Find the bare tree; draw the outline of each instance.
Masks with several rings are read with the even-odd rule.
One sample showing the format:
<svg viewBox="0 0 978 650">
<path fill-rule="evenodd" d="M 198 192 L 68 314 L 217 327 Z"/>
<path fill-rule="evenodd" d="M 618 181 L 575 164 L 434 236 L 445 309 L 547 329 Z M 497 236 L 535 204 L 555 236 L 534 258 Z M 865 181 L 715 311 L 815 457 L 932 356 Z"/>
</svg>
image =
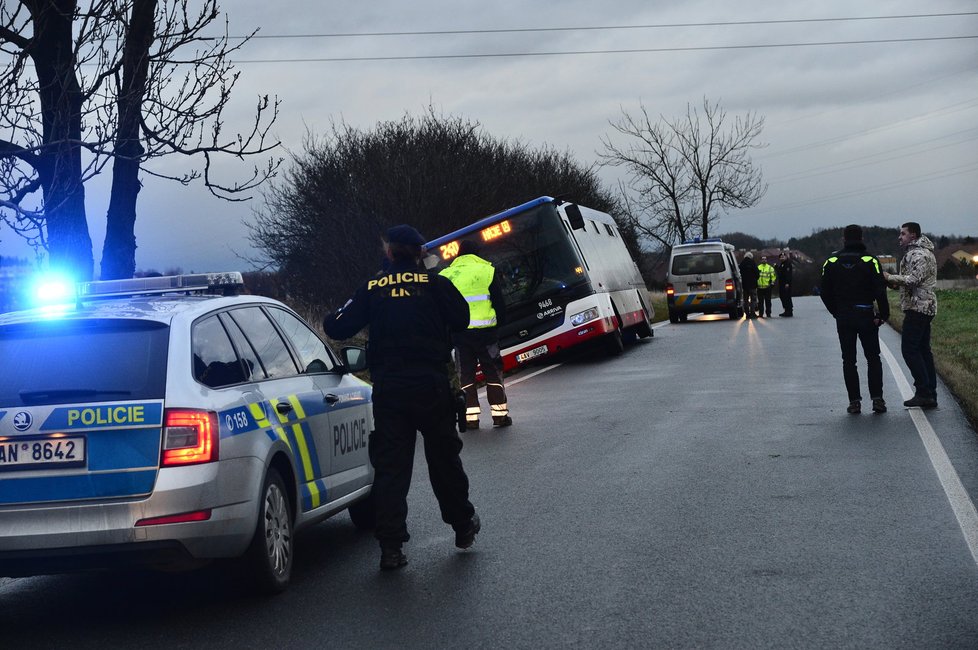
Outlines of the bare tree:
<svg viewBox="0 0 978 650">
<path fill-rule="evenodd" d="M 686 116 L 670 121 L 661 116 L 654 124 L 643 104 L 640 117 L 634 117 L 623 111 L 622 117 L 610 124 L 618 133 L 633 139 L 628 145 L 617 145 L 607 136 L 602 139 L 606 150 L 600 156 L 604 165 L 625 168 L 629 180 L 620 184 L 621 203 L 633 227 L 643 236 L 668 247 L 691 236 L 709 237 L 710 227 L 725 210 L 746 208 L 755 205 L 767 191 L 760 172 L 751 161 L 750 150 L 766 146 L 757 142 L 765 121 L 752 113 L 736 118 L 728 128 L 726 111 L 704 98 L 702 112 L 688 104 Z"/>
<path fill-rule="evenodd" d="M 281 161 L 273 158 L 254 168 L 248 180 L 225 185 L 212 176 L 212 157 L 223 153 L 240 158 L 266 153 L 279 144 L 266 138 L 277 115 L 278 102 L 261 96 L 249 131 L 225 136 L 223 115 L 238 77 L 228 58 L 249 39 L 231 45 L 225 21 L 216 37 L 205 33 L 221 15 L 216 0 L 202 0 L 199 10 L 192 9 L 189 0 L 93 0 L 81 8 L 76 0 L 24 0 L 0 6 L 0 52 L 7 59 L 0 73 L 0 217 L 37 249 L 47 250 L 51 267 L 69 269 L 79 278 L 92 277 L 94 264 L 85 208 L 85 183 L 112 166 L 112 180 L 101 269 L 102 279 L 130 277 L 135 269 L 135 219 L 141 174 L 160 176 L 186 185 L 200 178 L 214 195 L 233 201 L 248 198 L 243 195 L 273 175 Z M 160 174 L 146 163 L 172 153 L 200 159 L 183 175 Z"/>
</svg>

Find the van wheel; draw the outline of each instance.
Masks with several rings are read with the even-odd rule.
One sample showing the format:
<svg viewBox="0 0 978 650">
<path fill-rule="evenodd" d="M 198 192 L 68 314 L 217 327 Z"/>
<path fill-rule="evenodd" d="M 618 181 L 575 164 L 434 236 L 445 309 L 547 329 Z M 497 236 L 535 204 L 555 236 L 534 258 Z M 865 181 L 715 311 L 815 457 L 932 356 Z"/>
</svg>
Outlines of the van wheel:
<svg viewBox="0 0 978 650">
<path fill-rule="evenodd" d="M 376 505 L 374 492 L 372 491 L 367 497 L 349 506 L 348 511 L 352 522 L 357 529 L 363 531 L 369 531 L 374 529 L 376 524 Z"/>
<path fill-rule="evenodd" d="M 245 556 L 245 562 L 257 588 L 262 592 L 271 594 L 283 592 L 290 582 L 294 554 L 293 519 L 291 506 L 284 482 L 277 469 L 269 468 L 262 488 L 258 519 L 254 536 Z"/>
<path fill-rule="evenodd" d="M 669 313 L 669 319 L 670 323 L 674 323 L 674 324 L 679 322 L 679 314 L 674 311 L 670 309 L 668 313 Z"/>
</svg>

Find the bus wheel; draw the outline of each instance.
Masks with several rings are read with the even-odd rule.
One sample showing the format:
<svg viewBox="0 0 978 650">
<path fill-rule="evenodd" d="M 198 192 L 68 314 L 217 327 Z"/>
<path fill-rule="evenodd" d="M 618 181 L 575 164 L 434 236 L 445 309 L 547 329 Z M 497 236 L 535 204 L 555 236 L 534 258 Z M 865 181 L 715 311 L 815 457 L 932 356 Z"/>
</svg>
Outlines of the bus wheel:
<svg viewBox="0 0 978 650">
<path fill-rule="evenodd" d="M 622 354 L 624 350 L 624 343 L 621 330 L 617 329 L 604 337 L 607 353 L 612 356 L 617 356 Z"/>
</svg>

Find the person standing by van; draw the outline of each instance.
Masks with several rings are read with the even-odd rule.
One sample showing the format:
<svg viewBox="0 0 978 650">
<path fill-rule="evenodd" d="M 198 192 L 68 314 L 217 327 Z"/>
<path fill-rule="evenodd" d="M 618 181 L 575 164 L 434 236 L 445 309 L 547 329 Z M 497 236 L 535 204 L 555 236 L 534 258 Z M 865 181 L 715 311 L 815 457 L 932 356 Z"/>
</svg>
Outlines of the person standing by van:
<svg viewBox="0 0 978 650">
<path fill-rule="evenodd" d="M 772 298 L 774 285 L 777 275 L 774 267 L 769 264 L 766 256 L 762 255 L 761 262 L 758 266 L 758 293 L 759 317 L 772 317 Z"/>
<path fill-rule="evenodd" d="M 793 264 L 791 256 L 788 252 L 782 251 L 779 255 L 779 262 L 774 266 L 777 274 L 778 290 L 779 298 L 781 302 L 783 311 L 779 316 L 782 317 L 793 317 L 793 303 L 791 294 L 793 279 Z"/>
<path fill-rule="evenodd" d="M 758 287 L 759 271 L 757 266 L 753 259 L 753 252 L 747 251 L 739 265 L 743 289 L 744 311 L 745 319 L 754 319 L 758 317 L 756 313 L 758 302 Z"/>
<path fill-rule="evenodd" d="M 835 320 L 842 353 L 844 380 L 849 399 L 848 414 L 861 413 L 861 398 L 857 362 L 857 338 L 861 344 L 868 366 L 868 382 L 873 413 L 883 413 L 887 410 L 883 395 L 883 375 L 878 329 L 889 317 L 889 305 L 886 293 L 886 284 L 878 259 L 868 254 L 866 245 L 862 242 L 862 228 L 854 224 L 844 228 L 844 246 L 842 250 L 832 253 L 823 265 L 820 298 Z"/>
</svg>

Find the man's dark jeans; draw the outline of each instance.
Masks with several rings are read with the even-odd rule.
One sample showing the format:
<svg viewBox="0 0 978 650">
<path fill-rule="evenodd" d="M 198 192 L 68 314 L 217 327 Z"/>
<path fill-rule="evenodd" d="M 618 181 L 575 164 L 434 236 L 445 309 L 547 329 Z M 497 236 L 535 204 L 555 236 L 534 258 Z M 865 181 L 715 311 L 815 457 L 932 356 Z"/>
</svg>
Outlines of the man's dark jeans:
<svg viewBox="0 0 978 650">
<path fill-rule="evenodd" d="M 857 352 L 856 343 L 858 339 L 861 344 L 868 366 L 868 385 L 871 399 L 883 397 L 882 384 L 882 365 L 881 361 L 878 328 L 873 321 L 874 315 L 872 308 L 851 308 L 841 310 L 836 316 L 837 329 L 842 353 L 844 380 L 850 401 L 861 400 L 857 360 Z"/>
<path fill-rule="evenodd" d="M 904 312 L 904 319 L 901 346 L 902 356 L 914 380 L 916 396 L 936 398 L 936 375 L 930 343 L 931 335 L 931 324 L 934 317 L 915 311 L 909 310 Z"/>
</svg>

